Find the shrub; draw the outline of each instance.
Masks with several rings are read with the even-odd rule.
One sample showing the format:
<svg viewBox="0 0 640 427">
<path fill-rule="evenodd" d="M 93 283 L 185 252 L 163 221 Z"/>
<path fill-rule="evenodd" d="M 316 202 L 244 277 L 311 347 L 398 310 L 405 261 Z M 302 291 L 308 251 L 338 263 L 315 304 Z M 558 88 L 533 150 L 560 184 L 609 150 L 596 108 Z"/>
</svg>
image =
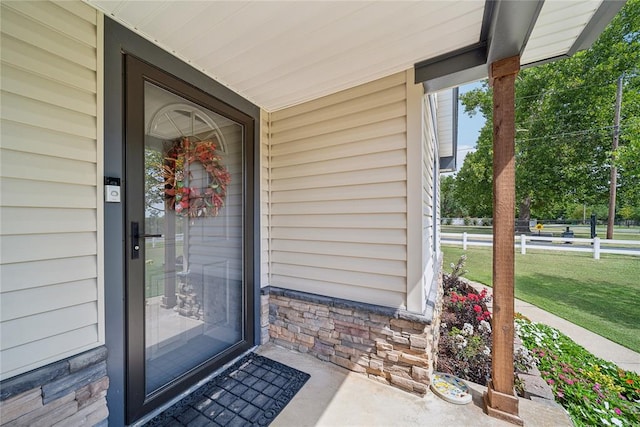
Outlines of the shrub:
<svg viewBox="0 0 640 427">
<path fill-rule="evenodd" d="M 451 264 L 452 272 L 443 276 L 444 297 L 441 323 L 439 347 L 438 370 L 450 373 L 467 380 L 486 385 L 491 373 L 491 317 L 486 304 L 489 300 L 486 289 L 479 293 L 472 287 L 459 279 L 467 272 L 464 268 L 466 256 L 462 255 L 457 264 Z"/>
<path fill-rule="evenodd" d="M 485 386 L 491 375 L 491 346 L 490 326 L 486 329 L 480 330 L 467 323 L 460 328 L 446 324 L 443 318 L 439 346 L 438 371 L 447 372 Z M 483 324 L 490 325 L 485 320 Z"/>
<path fill-rule="evenodd" d="M 467 257 L 463 255 L 456 264 L 451 264 L 452 273 L 443 275 L 444 298 L 441 322 L 437 369 L 457 376 L 463 379 L 486 385 L 491 375 L 491 360 L 492 330 L 491 316 L 487 307 L 490 297 L 485 289 L 479 293 L 469 284 L 461 280 L 461 276 L 468 272 L 463 268 Z M 516 378 L 516 390 L 518 387 L 517 372 L 528 372 L 535 364 L 535 358 L 525 349 L 514 352 L 514 362 Z"/>
</svg>

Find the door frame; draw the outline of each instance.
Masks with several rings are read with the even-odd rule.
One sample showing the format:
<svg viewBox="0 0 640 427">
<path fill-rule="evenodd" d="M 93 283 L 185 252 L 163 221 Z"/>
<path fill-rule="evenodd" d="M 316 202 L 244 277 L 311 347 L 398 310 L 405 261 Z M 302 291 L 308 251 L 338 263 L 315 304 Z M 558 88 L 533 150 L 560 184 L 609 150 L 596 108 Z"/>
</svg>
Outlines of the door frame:
<svg viewBox="0 0 640 427">
<path fill-rule="evenodd" d="M 187 85 L 207 93 L 220 101 L 227 107 L 240 111 L 249 118 L 252 126 L 246 129 L 247 138 L 251 141 L 245 149 L 245 183 L 244 188 L 245 202 L 244 226 L 245 236 L 243 253 L 245 270 L 244 277 L 247 288 L 248 314 L 252 317 L 248 325 L 247 345 L 260 344 L 260 231 L 259 174 L 260 109 L 249 101 L 197 70 L 109 18 L 104 17 L 104 60 L 98 71 L 104 73 L 104 176 L 121 178 L 122 189 L 126 189 L 127 182 L 125 156 L 125 55 L 131 55 L 182 80 Z M 126 224 L 126 191 L 122 191 L 123 201 L 119 203 L 105 203 L 105 224 L 104 236 L 106 344 L 108 351 L 107 364 L 110 386 L 107 396 L 110 425 L 126 425 L 134 419 L 127 417 L 127 378 L 126 311 L 125 296 L 128 223 Z M 164 404 L 158 399 L 157 405 Z"/>
<path fill-rule="evenodd" d="M 126 313 L 127 413 L 127 422 L 133 422 L 170 400 L 253 346 L 253 322 L 254 314 L 251 309 L 253 297 L 247 276 L 251 275 L 252 263 L 251 252 L 247 252 L 246 216 L 243 220 L 243 271 L 242 275 L 243 299 L 243 339 L 196 368 L 176 382 L 165 386 L 147 396 L 145 390 L 146 370 L 145 341 L 145 298 L 143 282 L 137 283 L 145 275 L 145 258 L 132 255 L 132 231 L 126 227 L 125 249 L 127 270 L 125 288 Z M 146 129 L 145 116 L 145 83 L 148 82 L 234 121 L 243 127 L 243 164 L 242 191 L 243 205 L 251 212 L 251 188 L 245 184 L 252 179 L 252 171 L 248 170 L 246 159 L 253 157 L 253 121 L 251 117 L 199 89 L 188 84 L 176 77 L 142 61 L 128 53 L 125 57 L 125 167 L 126 223 L 136 222 L 141 225 L 140 233 L 144 235 L 144 178 L 144 153 Z"/>
</svg>

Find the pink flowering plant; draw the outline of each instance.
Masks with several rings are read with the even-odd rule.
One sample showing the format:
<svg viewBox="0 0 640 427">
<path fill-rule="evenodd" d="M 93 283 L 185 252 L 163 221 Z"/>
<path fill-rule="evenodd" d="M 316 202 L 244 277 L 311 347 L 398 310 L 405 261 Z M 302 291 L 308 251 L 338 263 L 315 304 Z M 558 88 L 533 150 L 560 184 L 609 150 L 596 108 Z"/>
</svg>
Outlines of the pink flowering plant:
<svg viewBox="0 0 640 427">
<path fill-rule="evenodd" d="M 457 264 L 451 264 L 452 272 L 443 276 L 444 298 L 441 319 L 437 370 L 453 374 L 459 377 L 486 386 L 491 374 L 491 361 L 492 329 L 491 316 L 487 304 L 491 299 L 486 289 L 479 292 L 459 277 L 466 273 L 464 266 L 467 257 L 462 256 Z M 535 360 L 525 348 L 514 354 L 515 367 L 522 372 L 526 372 L 535 364 Z"/>
<path fill-rule="evenodd" d="M 530 322 L 525 319 L 516 319 L 516 329 L 524 345 L 535 354 L 539 361 L 539 370 L 554 392 L 556 401 L 567 410 L 576 426 L 640 426 L 640 377 L 637 373 L 623 370 L 612 363 L 598 358 L 555 329 L 542 324 Z"/>
<path fill-rule="evenodd" d="M 484 320 L 490 322 L 491 316 L 486 304 L 489 300 L 487 289 L 484 289 L 479 293 L 470 292 L 465 295 L 452 290 L 449 295 L 448 302 L 449 308 L 457 314 L 459 322 L 466 323 L 470 322 L 474 323 L 478 323 Z"/>
<path fill-rule="evenodd" d="M 463 255 L 457 264 L 451 264 L 452 272 L 443 276 L 444 297 L 439 342 L 439 353 L 437 370 L 453 374 L 461 378 L 485 385 L 490 377 L 491 371 L 491 316 L 486 305 L 489 300 L 487 291 L 478 292 L 466 282 L 459 279 L 465 274 L 464 265 L 467 257 Z"/>
</svg>

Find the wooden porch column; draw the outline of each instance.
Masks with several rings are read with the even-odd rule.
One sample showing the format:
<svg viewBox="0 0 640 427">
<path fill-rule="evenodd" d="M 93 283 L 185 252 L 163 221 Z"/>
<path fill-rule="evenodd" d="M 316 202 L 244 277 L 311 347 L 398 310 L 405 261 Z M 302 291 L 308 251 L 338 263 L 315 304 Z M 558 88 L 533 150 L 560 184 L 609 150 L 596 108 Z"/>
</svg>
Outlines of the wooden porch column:
<svg viewBox="0 0 640 427">
<path fill-rule="evenodd" d="M 509 421 L 522 426 L 523 422 L 518 413 L 518 398 L 514 390 L 514 370 L 513 355 L 514 333 L 514 273 L 515 253 L 514 249 L 515 215 L 515 80 L 520 67 L 519 55 L 493 62 L 490 67 L 490 81 L 493 87 L 493 208 L 494 215 L 493 228 L 494 239 L 493 248 L 493 310 L 492 375 L 487 392 L 484 396 L 485 410 L 491 416 Z"/>
</svg>

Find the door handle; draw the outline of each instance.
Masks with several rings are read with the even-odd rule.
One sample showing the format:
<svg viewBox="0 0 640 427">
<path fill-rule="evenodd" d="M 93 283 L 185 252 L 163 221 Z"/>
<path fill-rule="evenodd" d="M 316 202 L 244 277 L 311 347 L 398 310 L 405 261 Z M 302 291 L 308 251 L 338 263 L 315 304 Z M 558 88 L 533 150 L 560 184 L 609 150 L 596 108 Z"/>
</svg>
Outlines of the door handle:
<svg viewBox="0 0 640 427">
<path fill-rule="evenodd" d="M 135 222 L 131 222 L 131 259 L 139 259 L 140 244 L 139 240 L 141 238 L 158 237 L 162 237 L 162 234 L 139 234 L 139 223 L 134 221 Z"/>
</svg>

